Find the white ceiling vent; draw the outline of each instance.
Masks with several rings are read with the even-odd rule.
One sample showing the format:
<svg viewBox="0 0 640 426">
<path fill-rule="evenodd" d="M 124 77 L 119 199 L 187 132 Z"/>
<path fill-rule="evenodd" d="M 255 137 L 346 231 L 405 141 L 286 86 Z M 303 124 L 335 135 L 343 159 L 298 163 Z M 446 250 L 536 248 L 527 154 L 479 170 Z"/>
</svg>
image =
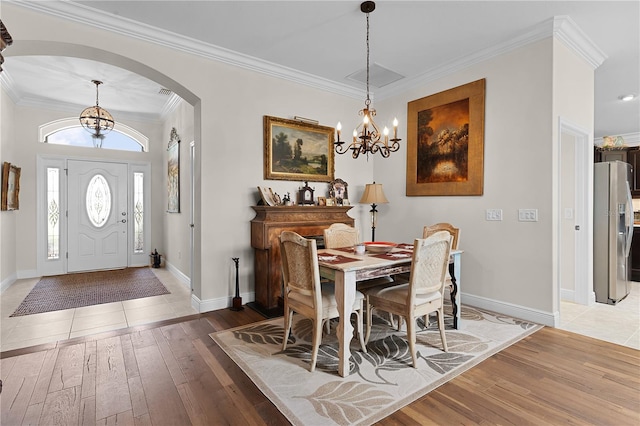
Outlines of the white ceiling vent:
<svg viewBox="0 0 640 426">
<path fill-rule="evenodd" d="M 164 95 L 168 96 L 172 94 L 172 91 L 168 89 L 164 88 L 161 88 L 158 93 L 162 95 Z"/>
<path fill-rule="evenodd" d="M 399 80 L 405 78 L 405 76 L 383 67 L 376 63 L 373 63 L 370 67 L 369 85 L 375 87 L 380 88 Z M 345 78 L 362 83 L 366 85 L 366 68 L 364 68 L 351 74 Z"/>
</svg>

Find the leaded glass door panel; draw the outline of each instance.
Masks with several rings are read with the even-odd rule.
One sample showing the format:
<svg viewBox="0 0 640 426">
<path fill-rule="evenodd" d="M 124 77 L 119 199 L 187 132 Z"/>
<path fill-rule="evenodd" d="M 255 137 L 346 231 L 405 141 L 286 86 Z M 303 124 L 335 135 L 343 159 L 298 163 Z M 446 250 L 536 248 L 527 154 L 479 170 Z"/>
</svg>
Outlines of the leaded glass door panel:
<svg viewBox="0 0 640 426">
<path fill-rule="evenodd" d="M 68 160 L 68 272 L 74 272 L 107 269 L 123 268 L 127 266 L 128 217 L 127 198 L 127 164 L 100 162 Z"/>
</svg>

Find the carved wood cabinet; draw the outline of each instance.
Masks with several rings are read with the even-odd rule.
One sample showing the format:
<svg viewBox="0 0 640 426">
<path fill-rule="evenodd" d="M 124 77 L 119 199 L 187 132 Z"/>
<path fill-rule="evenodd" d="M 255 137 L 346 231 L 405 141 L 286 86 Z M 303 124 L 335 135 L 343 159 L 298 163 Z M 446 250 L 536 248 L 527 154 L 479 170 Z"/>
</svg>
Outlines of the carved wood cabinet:
<svg viewBox="0 0 640 426">
<path fill-rule="evenodd" d="M 347 215 L 350 206 L 252 206 L 256 213 L 255 217 L 251 222 L 251 245 L 254 249 L 255 283 L 255 308 L 270 317 L 282 315 L 283 310 L 282 301 L 282 277 L 279 238 L 281 232 L 286 230 L 295 232 L 307 238 L 314 237 L 322 237 L 324 230 L 334 223 L 343 223 L 354 226 L 354 219 Z"/>
</svg>

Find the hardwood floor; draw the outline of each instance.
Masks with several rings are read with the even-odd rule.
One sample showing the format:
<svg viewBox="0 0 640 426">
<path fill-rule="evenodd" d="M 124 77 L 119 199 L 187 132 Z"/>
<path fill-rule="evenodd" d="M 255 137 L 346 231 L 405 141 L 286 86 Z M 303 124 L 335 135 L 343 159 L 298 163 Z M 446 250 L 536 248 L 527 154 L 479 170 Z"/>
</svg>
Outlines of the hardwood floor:
<svg viewBox="0 0 640 426">
<path fill-rule="evenodd" d="M 278 425 L 289 423 L 247 377 L 209 337 L 209 333 L 250 323 L 263 319 L 261 315 L 249 309 L 238 312 L 223 310 L 90 336 L 1 353 L 0 370 L 3 386 L 0 396 L 1 425 L 41 424 L 46 425 L 102 424 L 115 425 L 220 425 Z M 378 423 L 384 425 L 467 424 L 513 424 L 522 425 L 561 424 L 640 425 L 640 351 L 552 328 L 544 328 L 497 354 Z"/>
</svg>

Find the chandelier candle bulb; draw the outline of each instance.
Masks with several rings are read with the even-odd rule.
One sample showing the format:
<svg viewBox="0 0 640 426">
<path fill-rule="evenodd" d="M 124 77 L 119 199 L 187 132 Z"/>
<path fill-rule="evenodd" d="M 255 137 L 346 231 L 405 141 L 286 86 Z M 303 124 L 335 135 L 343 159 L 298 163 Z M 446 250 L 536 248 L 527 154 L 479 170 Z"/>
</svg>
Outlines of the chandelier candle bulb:
<svg viewBox="0 0 640 426">
<path fill-rule="evenodd" d="M 394 118 L 393 124 L 394 130 L 394 139 L 397 139 L 397 134 L 398 122 L 397 118 Z"/>
<path fill-rule="evenodd" d="M 342 129 L 341 122 L 338 122 L 336 128 L 337 136 L 337 140 L 340 141 L 341 127 Z"/>
</svg>

